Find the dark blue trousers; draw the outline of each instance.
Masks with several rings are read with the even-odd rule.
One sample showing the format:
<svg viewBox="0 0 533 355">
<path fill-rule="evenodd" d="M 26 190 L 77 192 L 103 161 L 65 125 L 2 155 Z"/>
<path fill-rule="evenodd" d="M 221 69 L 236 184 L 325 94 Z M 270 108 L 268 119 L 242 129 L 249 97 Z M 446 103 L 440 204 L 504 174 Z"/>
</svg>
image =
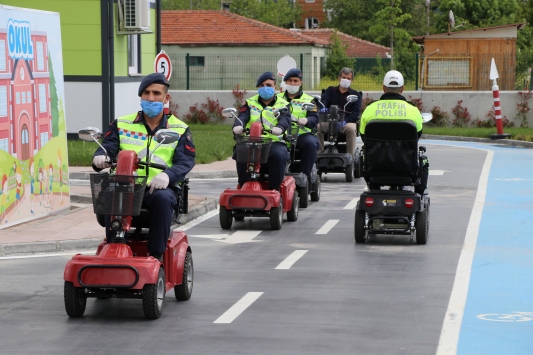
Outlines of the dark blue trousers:
<svg viewBox="0 0 533 355">
<path fill-rule="evenodd" d="M 298 136 L 296 147 L 299 151 L 300 159 L 300 171 L 310 177 L 313 165 L 315 163 L 318 149 L 319 149 L 319 142 L 317 138 L 313 134 L 308 133 Z"/>
<path fill-rule="evenodd" d="M 269 177 L 268 189 L 279 189 L 284 177 L 284 174 L 289 155 L 286 145 L 284 143 L 274 142 L 271 146 L 267 164 L 263 164 L 261 167 L 261 172 L 267 173 Z M 238 181 L 241 186 L 250 179 L 246 169 L 247 163 L 236 163 L 238 176 Z"/>
<path fill-rule="evenodd" d="M 170 188 L 154 190 L 152 194 L 149 193 L 150 186 L 147 186 L 145 192 L 143 200 L 142 207 L 149 211 L 150 224 L 149 229 L 148 249 L 151 254 L 162 254 L 166 249 L 167 242 L 170 235 L 170 228 L 172 223 L 172 219 L 177 200 L 175 194 Z M 110 216 L 106 216 L 106 237 L 109 244 L 116 235 L 115 231 L 110 230 Z"/>
</svg>

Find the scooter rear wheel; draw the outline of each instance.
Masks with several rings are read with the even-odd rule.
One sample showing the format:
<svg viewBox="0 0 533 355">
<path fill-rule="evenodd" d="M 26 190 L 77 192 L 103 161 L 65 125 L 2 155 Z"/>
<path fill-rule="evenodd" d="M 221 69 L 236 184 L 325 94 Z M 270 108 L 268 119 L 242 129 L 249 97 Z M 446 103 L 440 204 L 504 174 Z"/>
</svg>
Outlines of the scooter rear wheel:
<svg viewBox="0 0 533 355">
<path fill-rule="evenodd" d="M 86 302 L 87 298 L 85 295 L 85 289 L 81 287 L 75 287 L 72 282 L 65 281 L 64 286 L 64 301 L 66 312 L 69 317 L 80 317 L 84 314 L 86 307 Z"/>
<path fill-rule="evenodd" d="M 298 188 L 299 202 L 299 207 L 302 208 L 307 208 L 308 206 L 308 187 L 306 186 L 302 186 Z"/>
<path fill-rule="evenodd" d="M 158 319 L 161 317 L 166 290 L 165 281 L 165 274 L 163 268 L 160 267 L 156 284 L 148 284 L 143 287 L 142 296 L 143 304 L 143 308 L 144 314 L 147 319 Z"/>
<path fill-rule="evenodd" d="M 182 281 L 181 285 L 174 286 L 175 298 L 179 301 L 186 301 L 190 299 L 192 294 L 194 277 L 194 271 L 192 255 L 190 252 L 187 252 L 185 257 Z"/>
<path fill-rule="evenodd" d="M 352 182 L 353 180 L 353 166 L 352 164 L 345 166 L 345 174 L 346 182 Z"/>
<path fill-rule="evenodd" d="M 313 201 L 315 202 L 320 200 L 320 195 L 321 183 L 320 178 L 321 177 L 317 176 L 315 181 L 313 184 L 313 191 L 310 195 L 311 197 L 311 201 Z"/>
<path fill-rule="evenodd" d="M 365 212 L 361 210 L 356 209 L 355 216 L 354 228 L 354 232 L 355 242 L 359 244 L 360 243 L 365 243 Z"/>
<path fill-rule="evenodd" d="M 292 202 L 291 210 L 287 212 L 287 219 L 290 223 L 291 222 L 297 221 L 298 217 L 298 209 L 300 205 L 299 200 L 300 202 L 300 197 L 298 192 L 296 191 L 295 190 Z"/>
</svg>

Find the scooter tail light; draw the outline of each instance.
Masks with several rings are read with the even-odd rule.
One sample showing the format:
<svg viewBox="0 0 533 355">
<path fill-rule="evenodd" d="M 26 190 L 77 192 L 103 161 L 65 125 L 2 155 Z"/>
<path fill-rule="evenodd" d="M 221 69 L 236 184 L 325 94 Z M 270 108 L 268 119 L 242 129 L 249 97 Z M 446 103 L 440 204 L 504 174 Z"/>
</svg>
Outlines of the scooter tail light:
<svg viewBox="0 0 533 355">
<path fill-rule="evenodd" d="M 365 206 L 368 207 L 372 207 L 374 204 L 374 199 L 371 197 L 366 197 L 365 200 Z"/>
<path fill-rule="evenodd" d="M 405 207 L 410 208 L 412 208 L 414 205 L 414 200 L 411 198 L 406 198 L 404 202 Z"/>
</svg>

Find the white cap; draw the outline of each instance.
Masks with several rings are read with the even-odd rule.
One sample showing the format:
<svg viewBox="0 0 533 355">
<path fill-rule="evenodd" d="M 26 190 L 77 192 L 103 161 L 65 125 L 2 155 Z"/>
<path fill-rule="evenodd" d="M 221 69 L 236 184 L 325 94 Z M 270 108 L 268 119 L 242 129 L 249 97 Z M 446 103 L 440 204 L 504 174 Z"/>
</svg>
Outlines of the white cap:
<svg viewBox="0 0 533 355">
<path fill-rule="evenodd" d="M 395 70 L 391 70 L 385 74 L 383 85 L 387 87 L 400 87 L 404 86 L 404 80 L 403 75 L 399 72 Z M 392 85 L 391 82 L 395 82 Z"/>
</svg>

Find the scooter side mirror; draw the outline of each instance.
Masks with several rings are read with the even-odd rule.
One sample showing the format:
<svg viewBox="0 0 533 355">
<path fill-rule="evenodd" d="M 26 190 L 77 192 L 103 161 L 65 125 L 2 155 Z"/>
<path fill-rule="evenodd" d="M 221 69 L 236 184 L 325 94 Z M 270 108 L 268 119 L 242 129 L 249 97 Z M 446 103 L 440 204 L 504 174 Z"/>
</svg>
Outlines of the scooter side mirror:
<svg viewBox="0 0 533 355">
<path fill-rule="evenodd" d="M 171 144 L 179 140 L 179 133 L 169 129 L 159 129 L 154 136 L 155 141 L 161 144 L 163 143 L 166 144 Z"/>
<path fill-rule="evenodd" d="M 81 140 L 88 141 L 92 141 L 97 140 L 101 138 L 101 133 L 99 129 L 94 127 L 86 127 L 86 128 L 79 130 L 78 135 Z"/>
<path fill-rule="evenodd" d="M 286 114 L 289 113 L 289 109 L 287 107 L 283 107 L 278 109 L 273 109 L 273 113 L 275 117 L 277 117 L 282 114 Z"/>
<path fill-rule="evenodd" d="M 227 108 L 223 110 L 222 111 L 222 115 L 226 118 L 233 117 L 231 116 L 236 115 L 237 110 L 234 108 Z"/>
<path fill-rule="evenodd" d="M 421 113 L 422 117 L 422 122 L 425 123 L 426 123 L 432 120 L 433 116 L 432 117 L 432 113 Z"/>
<path fill-rule="evenodd" d="M 306 111 L 310 111 L 314 110 L 316 106 L 314 104 L 310 103 L 306 103 L 302 105 L 302 110 Z"/>
<path fill-rule="evenodd" d="M 359 99 L 357 95 L 351 95 L 347 96 L 347 102 L 349 103 L 358 101 L 358 99 Z"/>
</svg>

